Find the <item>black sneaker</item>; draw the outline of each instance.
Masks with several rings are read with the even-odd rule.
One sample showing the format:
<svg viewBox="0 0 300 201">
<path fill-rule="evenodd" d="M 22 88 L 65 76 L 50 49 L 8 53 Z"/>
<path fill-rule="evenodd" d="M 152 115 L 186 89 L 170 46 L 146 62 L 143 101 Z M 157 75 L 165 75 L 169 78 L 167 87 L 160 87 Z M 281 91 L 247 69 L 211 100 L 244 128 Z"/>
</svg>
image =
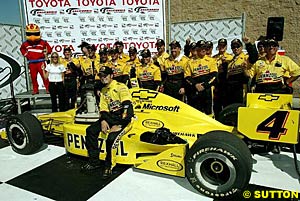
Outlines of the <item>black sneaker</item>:
<svg viewBox="0 0 300 201">
<path fill-rule="evenodd" d="M 111 167 L 105 167 L 103 174 L 103 178 L 107 178 L 111 176 L 112 174 L 112 172 Z"/>
<path fill-rule="evenodd" d="M 100 168 L 101 167 L 100 163 L 95 163 L 89 162 L 87 163 L 82 166 L 81 167 L 81 171 L 92 171 Z"/>
</svg>

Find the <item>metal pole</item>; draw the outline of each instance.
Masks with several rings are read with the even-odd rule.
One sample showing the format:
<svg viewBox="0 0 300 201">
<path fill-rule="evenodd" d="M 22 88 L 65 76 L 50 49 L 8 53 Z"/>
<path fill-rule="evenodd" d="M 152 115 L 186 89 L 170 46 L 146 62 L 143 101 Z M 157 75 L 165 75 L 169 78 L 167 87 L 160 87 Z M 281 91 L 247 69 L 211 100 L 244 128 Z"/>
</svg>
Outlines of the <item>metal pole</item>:
<svg viewBox="0 0 300 201">
<path fill-rule="evenodd" d="M 246 29 L 246 14 L 244 11 L 242 14 L 242 37 L 246 36 L 245 35 Z"/>
<path fill-rule="evenodd" d="M 25 40 L 25 36 L 24 31 L 25 27 L 24 26 L 24 22 L 22 8 L 21 0 L 18 0 L 19 8 L 20 15 L 21 31 L 21 35 L 22 39 L 21 43 Z M 30 84 L 29 75 L 28 66 L 25 59 L 24 60 L 25 73 L 26 79 L 26 86 L 28 92 L 29 90 L 29 82 Z"/>
<path fill-rule="evenodd" d="M 170 15 L 171 9 L 171 0 L 168 0 L 168 43 L 172 42 L 171 41 L 171 13 Z"/>
</svg>

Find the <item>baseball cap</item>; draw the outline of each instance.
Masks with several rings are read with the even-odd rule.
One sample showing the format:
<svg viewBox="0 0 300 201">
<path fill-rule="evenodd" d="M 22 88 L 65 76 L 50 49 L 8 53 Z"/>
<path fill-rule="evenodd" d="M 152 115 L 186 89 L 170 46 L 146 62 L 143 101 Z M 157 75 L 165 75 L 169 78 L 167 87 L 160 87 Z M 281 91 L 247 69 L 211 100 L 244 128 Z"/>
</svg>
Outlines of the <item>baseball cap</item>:
<svg viewBox="0 0 300 201">
<path fill-rule="evenodd" d="M 137 53 L 137 49 L 133 46 L 131 46 L 128 51 L 130 53 Z"/>
<path fill-rule="evenodd" d="M 213 48 L 213 43 L 210 41 L 206 41 L 206 47 L 209 48 Z"/>
<path fill-rule="evenodd" d="M 279 45 L 278 41 L 277 41 L 273 39 L 270 39 L 266 41 L 266 45 L 268 45 L 266 46 L 275 45 L 277 48 Z"/>
<path fill-rule="evenodd" d="M 82 42 L 78 47 L 78 48 L 82 48 L 85 47 L 90 46 L 90 44 L 84 41 L 82 41 Z"/>
<path fill-rule="evenodd" d="M 179 42 L 175 40 L 173 41 L 168 45 L 172 47 L 173 46 L 181 48 L 181 46 Z"/>
<path fill-rule="evenodd" d="M 113 74 L 113 72 L 112 68 L 111 68 L 107 66 L 102 66 L 100 69 L 99 73 L 97 74 L 100 75 L 106 75 Z"/>
<path fill-rule="evenodd" d="M 231 46 L 236 46 L 241 47 L 242 45 L 242 44 L 241 40 L 240 40 L 236 38 L 237 39 L 232 40 L 231 42 Z"/>
<path fill-rule="evenodd" d="M 107 54 L 108 54 L 108 50 L 109 51 L 107 46 L 103 46 L 105 47 L 99 49 L 99 53 L 100 55 Z"/>
<path fill-rule="evenodd" d="M 144 58 L 151 57 L 151 53 L 149 49 L 145 49 L 141 51 L 140 55 Z"/>
<path fill-rule="evenodd" d="M 194 49 L 198 47 L 196 42 L 192 42 L 190 45 L 190 49 Z"/>
<path fill-rule="evenodd" d="M 224 38 L 222 38 L 218 40 L 218 46 L 221 45 L 225 45 L 226 47 L 227 43 L 227 40 Z"/>
<path fill-rule="evenodd" d="M 93 51 L 96 51 L 96 47 L 93 43 L 92 45 L 90 45 L 85 48 L 90 49 Z"/>
<path fill-rule="evenodd" d="M 199 48 L 206 47 L 206 41 L 203 40 L 199 40 L 197 43 L 197 45 Z"/>
<path fill-rule="evenodd" d="M 112 48 L 110 48 L 109 51 L 110 54 L 114 54 L 119 53 L 119 52 L 118 48 L 114 47 Z"/>
<path fill-rule="evenodd" d="M 162 39 L 158 39 L 156 43 L 156 46 L 164 46 L 165 45 L 165 41 Z"/>
</svg>

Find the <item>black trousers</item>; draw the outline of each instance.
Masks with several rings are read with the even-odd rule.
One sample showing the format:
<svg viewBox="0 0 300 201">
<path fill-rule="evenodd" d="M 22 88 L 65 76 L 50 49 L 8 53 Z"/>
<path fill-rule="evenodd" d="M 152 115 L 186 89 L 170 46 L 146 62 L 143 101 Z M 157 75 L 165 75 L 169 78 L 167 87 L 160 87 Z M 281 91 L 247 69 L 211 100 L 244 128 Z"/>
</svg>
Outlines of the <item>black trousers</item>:
<svg viewBox="0 0 300 201">
<path fill-rule="evenodd" d="M 102 130 L 101 129 L 101 124 L 100 119 L 89 126 L 86 130 L 86 145 L 88 152 L 90 161 L 93 162 L 97 162 L 99 159 L 100 149 L 98 146 L 98 138 L 99 134 Z M 111 154 L 112 146 L 124 127 L 123 125 L 121 130 L 117 132 L 110 132 L 106 140 L 106 152 L 107 154 L 105 160 L 105 165 L 107 166 L 111 166 Z M 119 125 L 117 124 L 113 124 L 109 122 L 108 123 L 111 128 L 114 125 Z"/>
<path fill-rule="evenodd" d="M 181 101 L 183 100 L 183 95 L 179 94 L 179 91 L 182 86 L 182 80 L 181 82 L 180 80 L 175 82 L 166 81 L 164 85 L 164 92 L 162 92 L 168 95 Z"/>
<path fill-rule="evenodd" d="M 57 112 L 58 107 L 57 102 L 57 97 L 58 95 L 59 103 L 59 111 L 65 111 L 65 91 L 63 82 L 49 82 L 49 91 L 51 99 L 52 107 L 52 112 Z"/>
<path fill-rule="evenodd" d="M 65 77 L 65 82 L 64 80 L 65 87 L 66 103 L 66 110 L 75 108 L 76 99 L 77 95 L 77 84 L 76 77 L 69 78 Z"/>
<path fill-rule="evenodd" d="M 195 108 L 202 112 L 203 112 L 206 114 L 211 114 L 212 112 L 212 93 L 211 88 L 207 89 L 206 89 L 200 92 L 195 92 L 191 93 L 188 97 L 189 105 L 190 105 Z"/>
<path fill-rule="evenodd" d="M 242 83 L 240 84 L 232 84 L 234 85 L 227 84 L 226 87 L 225 104 L 224 106 L 227 106 L 231 104 L 238 103 L 244 103 L 244 87 Z"/>
</svg>

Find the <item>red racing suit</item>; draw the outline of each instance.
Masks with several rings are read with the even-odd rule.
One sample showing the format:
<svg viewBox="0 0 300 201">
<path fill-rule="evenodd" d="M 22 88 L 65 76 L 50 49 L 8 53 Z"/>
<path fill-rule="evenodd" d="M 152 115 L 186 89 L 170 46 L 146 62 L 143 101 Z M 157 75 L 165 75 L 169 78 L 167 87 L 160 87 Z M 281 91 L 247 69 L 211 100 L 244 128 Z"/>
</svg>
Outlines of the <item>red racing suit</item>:
<svg viewBox="0 0 300 201">
<path fill-rule="evenodd" d="M 45 79 L 43 75 L 42 67 L 43 63 L 45 66 L 45 55 L 44 51 L 46 50 L 48 55 L 49 54 L 53 51 L 48 43 L 48 42 L 41 39 L 41 40 L 38 41 L 33 43 L 27 40 L 28 41 L 23 42 L 20 48 L 22 55 L 26 57 L 30 71 L 33 89 L 33 94 L 38 93 L 38 89 L 37 74 L 39 73 L 41 76 L 43 80 L 44 85 L 46 89 L 47 92 L 49 83 L 48 79 Z"/>
</svg>

